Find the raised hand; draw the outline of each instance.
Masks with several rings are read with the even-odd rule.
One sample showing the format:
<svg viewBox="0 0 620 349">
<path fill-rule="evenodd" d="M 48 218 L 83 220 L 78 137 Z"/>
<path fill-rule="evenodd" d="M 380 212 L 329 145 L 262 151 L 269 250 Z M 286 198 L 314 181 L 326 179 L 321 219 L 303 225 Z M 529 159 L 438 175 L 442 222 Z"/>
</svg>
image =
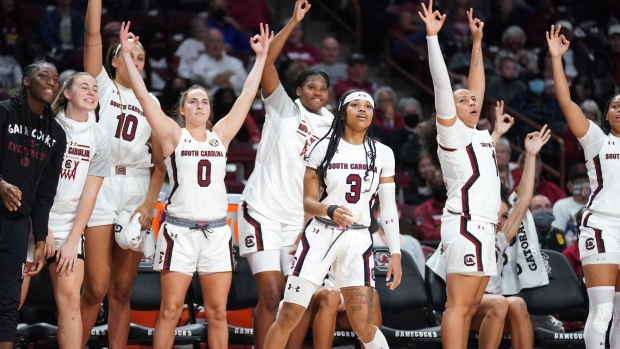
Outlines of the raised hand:
<svg viewBox="0 0 620 349">
<path fill-rule="evenodd" d="M 309 0 L 297 0 L 295 4 L 294 12 L 292 17 L 291 20 L 297 22 L 297 23 L 302 21 L 307 12 L 310 10 L 311 6 L 308 1 Z"/>
<path fill-rule="evenodd" d="M 268 24 L 262 24 L 261 22 L 260 29 L 260 35 L 256 35 L 250 38 L 250 45 L 252 49 L 253 49 L 257 56 L 266 56 L 267 54 L 269 45 L 273 39 L 274 35 L 273 31 L 270 32 Z"/>
<path fill-rule="evenodd" d="M 551 30 L 546 32 L 546 37 L 548 44 L 549 48 L 549 52 L 552 57 L 561 56 L 568 50 L 570 45 L 570 41 L 568 41 L 564 35 L 560 35 L 561 25 L 556 28 L 552 24 Z"/>
<path fill-rule="evenodd" d="M 531 132 L 526 136 L 525 141 L 525 150 L 527 154 L 532 155 L 537 155 L 542 147 L 549 141 L 551 132 L 545 124 L 540 131 Z"/>
<path fill-rule="evenodd" d="M 498 101 L 495 110 L 495 121 L 494 132 L 498 134 L 500 137 L 506 133 L 514 124 L 515 121 L 513 117 L 508 114 L 503 113 L 504 105 L 504 101 Z"/>
<path fill-rule="evenodd" d="M 467 14 L 469 22 L 469 26 L 471 34 L 474 40 L 482 40 L 484 23 L 477 18 L 473 18 L 473 10 L 471 7 Z"/>
<path fill-rule="evenodd" d="M 121 28 L 119 34 L 120 41 L 121 45 L 121 53 L 129 53 L 137 44 L 139 40 L 139 36 L 135 36 L 132 32 L 129 31 L 130 21 L 126 23 L 122 21 Z"/>
<path fill-rule="evenodd" d="M 433 11 L 433 1 L 431 0 L 429 2 L 428 10 L 423 2 L 422 5 L 422 12 L 419 11 L 418 13 L 420 17 L 424 22 L 426 26 L 427 36 L 436 36 L 441 29 L 446 18 L 445 14 L 442 15 L 438 10 Z"/>
</svg>

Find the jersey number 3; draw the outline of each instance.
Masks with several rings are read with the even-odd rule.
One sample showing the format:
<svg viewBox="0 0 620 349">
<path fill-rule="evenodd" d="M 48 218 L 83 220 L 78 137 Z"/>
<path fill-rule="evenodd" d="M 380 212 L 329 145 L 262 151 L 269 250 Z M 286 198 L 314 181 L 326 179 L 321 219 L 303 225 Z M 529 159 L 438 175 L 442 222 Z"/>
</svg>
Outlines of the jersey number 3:
<svg viewBox="0 0 620 349">
<path fill-rule="evenodd" d="M 357 174 L 351 174 L 346 178 L 346 183 L 350 185 L 350 191 L 345 194 L 345 198 L 348 203 L 354 204 L 358 202 L 360 198 L 361 184 L 361 177 Z"/>
<path fill-rule="evenodd" d="M 117 116 L 118 123 L 115 135 L 116 138 L 121 138 L 126 141 L 130 142 L 135 139 L 136 132 L 138 124 L 138 120 L 136 116 L 129 114 L 122 113 Z"/>
</svg>

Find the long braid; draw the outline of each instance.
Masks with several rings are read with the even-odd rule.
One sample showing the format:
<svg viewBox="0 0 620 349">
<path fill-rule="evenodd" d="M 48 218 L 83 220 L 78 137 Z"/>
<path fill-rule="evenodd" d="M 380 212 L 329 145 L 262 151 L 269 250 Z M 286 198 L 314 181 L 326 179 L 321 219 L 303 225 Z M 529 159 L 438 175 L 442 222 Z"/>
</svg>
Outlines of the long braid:
<svg viewBox="0 0 620 349">
<path fill-rule="evenodd" d="M 375 175 L 376 146 L 375 142 L 373 138 L 373 129 L 372 122 L 367 131 L 366 136 L 366 140 L 364 143 L 364 148 L 366 156 L 365 158 L 366 162 L 366 169 L 364 178 L 364 182 L 368 180 L 369 172 L 370 170 L 372 173 L 372 179 L 369 186 L 367 190 L 364 190 L 364 192 L 369 192 L 371 188 L 374 181 Z M 365 148 L 367 143 L 369 148 L 370 152 Z M 368 162 L 370 159 L 370 163 Z"/>
</svg>

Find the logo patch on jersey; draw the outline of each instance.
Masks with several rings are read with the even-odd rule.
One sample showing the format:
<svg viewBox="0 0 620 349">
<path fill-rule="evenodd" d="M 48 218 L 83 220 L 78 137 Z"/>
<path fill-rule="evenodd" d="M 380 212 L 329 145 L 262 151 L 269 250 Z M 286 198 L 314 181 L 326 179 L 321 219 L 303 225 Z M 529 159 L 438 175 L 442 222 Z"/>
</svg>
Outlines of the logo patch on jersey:
<svg viewBox="0 0 620 349">
<path fill-rule="evenodd" d="M 585 246 L 587 250 L 593 250 L 595 248 L 594 239 L 592 238 L 587 238 L 585 242 Z"/>
<path fill-rule="evenodd" d="M 476 264 L 476 260 L 474 255 L 472 254 L 466 254 L 464 257 L 464 262 L 465 266 L 473 266 Z"/>
<path fill-rule="evenodd" d="M 209 142 L 210 145 L 214 147 L 217 147 L 219 145 L 219 141 L 216 139 L 211 139 Z"/>
<path fill-rule="evenodd" d="M 245 239 L 245 244 L 247 248 L 250 248 L 255 246 L 254 236 L 248 235 Z"/>
<path fill-rule="evenodd" d="M 118 175 L 126 175 L 126 167 L 124 166 L 116 166 L 115 169 L 115 173 Z"/>
<path fill-rule="evenodd" d="M 61 169 L 61 172 L 60 177 L 64 179 L 73 180 L 75 179 L 76 174 L 78 166 L 80 162 L 81 161 L 75 161 L 70 159 L 66 159 L 65 161 L 64 168 Z"/>
<path fill-rule="evenodd" d="M 391 261 L 391 256 L 389 251 L 384 249 L 378 249 L 374 251 L 375 266 L 378 270 L 383 271 L 387 271 L 388 269 L 389 262 Z"/>
<path fill-rule="evenodd" d="M 300 291 L 301 287 L 299 286 L 293 287 L 292 284 L 288 284 L 288 288 L 286 289 L 291 290 L 291 289 L 295 290 L 298 294 Z"/>
</svg>

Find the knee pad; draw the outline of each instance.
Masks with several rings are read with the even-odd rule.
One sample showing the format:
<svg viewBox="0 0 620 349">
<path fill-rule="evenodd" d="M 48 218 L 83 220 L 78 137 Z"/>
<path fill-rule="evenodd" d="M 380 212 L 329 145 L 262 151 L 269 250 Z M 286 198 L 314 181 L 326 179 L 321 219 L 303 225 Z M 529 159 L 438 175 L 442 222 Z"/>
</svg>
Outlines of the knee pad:
<svg viewBox="0 0 620 349">
<path fill-rule="evenodd" d="M 307 308 L 311 298 L 318 287 L 318 285 L 297 276 L 289 275 L 288 279 L 285 285 L 284 301 L 287 302 L 297 304 Z"/>
<path fill-rule="evenodd" d="M 611 320 L 612 316 L 613 307 L 613 303 L 604 303 L 602 304 L 598 304 L 593 307 L 594 313 L 592 314 L 593 318 L 593 322 L 592 323 L 594 328 L 601 332 L 606 332 L 608 327 L 609 321 Z"/>
</svg>

